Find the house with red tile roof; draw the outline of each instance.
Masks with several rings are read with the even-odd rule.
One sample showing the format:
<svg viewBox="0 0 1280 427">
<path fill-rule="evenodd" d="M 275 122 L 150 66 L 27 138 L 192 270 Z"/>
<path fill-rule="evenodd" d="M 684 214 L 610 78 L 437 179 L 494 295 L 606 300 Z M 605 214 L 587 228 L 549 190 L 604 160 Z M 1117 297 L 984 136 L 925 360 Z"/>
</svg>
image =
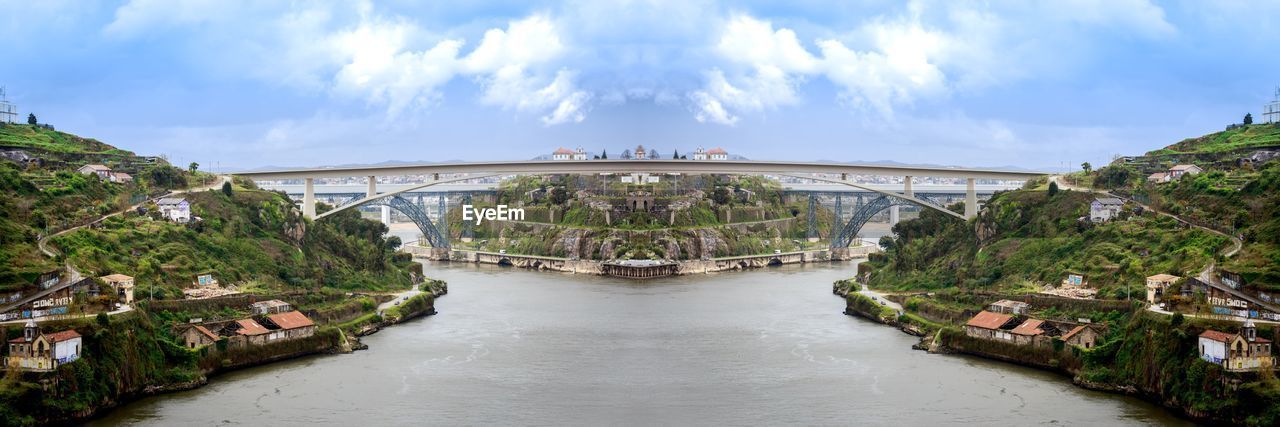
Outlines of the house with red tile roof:
<svg viewBox="0 0 1280 427">
<path fill-rule="evenodd" d="M 1009 330 L 1019 324 L 1013 316 L 1006 314 L 990 312 L 985 310 L 980 312 L 966 322 L 965 329 L 966 335 L 976 338 L 1011 342 L 1015 339 Z"/>
<path fill-rule="evenodd" d="M 182 326 L 178 328 L 180 332 L 179 334 L 187 348 L 196 348 L 217 342 L 221 337 L 204 326 L 196 324 Z"/>
<path fill-rule="evenodd" d="M 12 370 L 39 371 L 51 371 L 64 364 L 73 362 L 79 359 L 82 345 L 82 336 L 76 331 L 71 329 L 48 334 L 43 333 L 34 321 L 28 321 L 24 327 L 23 336 L 8 341 L 9 353 L 4 359 L 4 368 Z"/>
<path fill-rule="evenodd" d="M 1207 330 L 1200 334 L 1198 338 L 1200 357 L 1207 362 L 1217 364 L 1230 371 L 1237 372 L 1267 370 L 1272 370 L 1275 366 L 1275 360 L 1271 352 L 1271 341 L 1264 338 L 1257 337 L 1256 326 L 1252 320 L 1247 320 L 1242 328 L 1241 333 L 1234 334 L 1213 330 Z"/>
<path fill-rule="evenodd" d="M 1090 325 L 1078 325 L 1062 336 L 1062 340 L 1068 344 L 1086 349 L 1090 349 L 1096 346 L 1100 334 L 1095 328 Z"/>
<path fill-rule="evenodd" d="M 298 311 L 289 311 L 289 312 L 273 314 L 266 316 L 264 323 L 269 327 L 274 327 L 273 334 L 270 339 L 273 341 L 279 339 L 289 340 L 309 337 L 313 335 L 317 327 L 311 320 L 302 313 Z"/>
</svg>

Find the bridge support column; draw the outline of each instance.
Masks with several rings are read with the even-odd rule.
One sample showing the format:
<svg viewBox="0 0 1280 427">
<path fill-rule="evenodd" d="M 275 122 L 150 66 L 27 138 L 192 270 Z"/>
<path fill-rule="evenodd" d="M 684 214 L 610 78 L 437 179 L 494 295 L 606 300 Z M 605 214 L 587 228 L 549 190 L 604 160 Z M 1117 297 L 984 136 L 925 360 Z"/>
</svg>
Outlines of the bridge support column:
<svg viewBox="0 0 1280 427">
<path fill-rule="evenodd" d="M 376 176 L 367 176 L 368 182 L 366 194 L 367 197 L 372 197 L 377 194 L 376 187 Z"/>
<path fill-rule="evenodd" d="M 303 217 L 310 219 L 314 219 L 316 216 L 315 199 L 314 182 L 314 178 L 305 178 L 305 183 L 302 203 Z"/>
<path fill-rule="evenodd" d="M 380 220 L 386 225 L 391 226 L 391 207 L 383 204 L 380 208 Z"/>
<path fill-rule="evenodd" d="M 975 178 L 968 178 L 966 181 L 966 189 L 965 210 L 964 215 L 965 219 L 971 219 L 977 216 L 978 204 L 975 188 Z"/>
<path fill-rule="evenodd" d="M 900 206 L 895 205 L 890 208 L 890 226 L 898 224 L 900 220 Z M 904 194 L 909 197 L 914 197 L 914 192 L 912 188 L 912 184 L 913 176 L 904 176 Z"/>
</svg>

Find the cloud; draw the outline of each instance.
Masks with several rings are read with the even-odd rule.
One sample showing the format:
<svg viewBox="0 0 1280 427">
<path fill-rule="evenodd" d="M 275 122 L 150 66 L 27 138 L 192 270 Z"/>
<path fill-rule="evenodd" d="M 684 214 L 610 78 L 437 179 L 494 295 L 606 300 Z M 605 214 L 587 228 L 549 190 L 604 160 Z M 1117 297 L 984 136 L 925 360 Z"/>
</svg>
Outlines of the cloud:
<svg viewBox="0 0 1280 427">
<path fill-rule="evenodd" d="M 229 56 L 224 62 L 236 65 L 241 73 L 283 85 L 323 91 L 342 97 L 362 98 L 368 105 L 386 109 L 388 119 L 432 107 L 443 100 L 442 87 L 458 77 L 473 79 L 482 87 L 481 103 L 538 115 L 545 125 L 581 122 L 589 111 L 592 94 L 576 87 L 574 71 L 556 63 L 571 49 L 561 38 L 557 23 L 544 13 L 509 21 L 505 28 L 489 28 L 472 51 L 464 53 L 467 43 L 463 38 L 441 36 L 409 18 L 397 14 L 383 15 L 369 2 L 289 5 L 283 11 L 276 6 L 245 3 L 224 7 L 223 1 L 189 0 L 178 7 L 167 1 L 133 0 L 115 10 L 115 19 L 103 29 L 106 35 L 123 40 L 140 37 L 149 31 L 175 30 L 191 26 L 210 27 L 197 34 L 205 37 L 204 45 L 217 46 Z"/>
<path fill-rule="evenodd" d="M 884 120 L 894 120 L 896 109 L 913 106 L 921 98 L 947 97 L 957 90 L 975 90 L 1020 79 L 1069 60 L 1062 52 L 1091 27 L 1134 33 L 1144 38 L 1161 39 L 1176 33 L 1176 29 L 1164 19 L 1164 10 L 1146 0 L 1074 0 L 1062 2 L 1039 2 L 992 5 L 980 3 L 913 1 L 903 9 L 865 19 L 850 31 L 809 26 L 823 35 L 807 47 L 793 30 L 741 12 L 726 17 L 712 51 L 726 63 L 704 70 L 703 86 L 688 93 L 697 120 L 730 125 L 738 123 L 738 114 L 762 112 L 800 102 L 798 91 L 807 78 L 821 77 L 839 88 L 838 98 L 853 111 Z"/>
</svg>

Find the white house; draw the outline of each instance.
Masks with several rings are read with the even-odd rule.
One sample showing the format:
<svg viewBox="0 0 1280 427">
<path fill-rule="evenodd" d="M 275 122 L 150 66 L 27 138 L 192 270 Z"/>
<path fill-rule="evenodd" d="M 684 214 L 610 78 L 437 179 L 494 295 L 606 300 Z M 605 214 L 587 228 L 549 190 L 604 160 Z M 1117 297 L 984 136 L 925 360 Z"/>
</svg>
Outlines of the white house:
<svg viewBox="0 0 1280 427">
<path fill-rule="evenodd" d="M 100 179 L 107 180 L 111 180 L 112 170 L 104 165 L 98 164 L 87 164 L 77 169 L 77 172 L 87 175 L 97 175 Z"/>
<path fill-rule="evenodd" d="M 156 203 L 158 209 L 163 217 L 169 220 L 180 223 L 185 223 L 189 221 L 191 217 L 189 202 L 182 198 L 161 198 Z"/>
<path fill-rule="evenodd" d="M 1249 319 L 1243 326 L 1241 334 L 1232 334 L 1209 329 L 1199 335 L 1199 347 L 1201 359 L 1221 366 L 1230 371 L 1244 371 L 1267 370 L 1273 369 L 1275 365 L 1275 360 L 1271 353 L 1271 341 L 1256 336 L 1256 325 Z"/>
<path fill-rule="evenodd" d="M 1097 198 L 1091 203 L 1090 210 L 1090 220 L 1093 222 L 1103 222 L 1108 221 L 1116 217 L 1123 207 L 1123 201 L 1117 198 Z"/>
<path fill-rule="evenodd" d="M 131 304 L 134 300 L 134 293 L 135 281 L 133 277 L 118 273 L 100 277 L 102 281 L 114 289 L 119 302 L 126 304 Z"/>
<path fill-rule="evenodd" d="M 1188 164 L 1183 164 L 1179 165 L 1176 165 L 1170 168 L 1168 172 L 1171 180 L 1180 178 L 1184 175 L 1194 175 L 1203 172 L 1203 169 L 1197 166 Z"/>
<path fill-rule="evenodd" d="M 728 153 L 723 149 L 718 147 L 707 151 L 707 155 L 710 160 L 728 160 Z"/>
<path fill-rule="evenodd" d="M 82 345 L 81 335 L 74 330 L 67 330 L 49 334 L 44 334 L 34 321 L 28 321 L 24 328 L 23 336 L 8 341 L 9 347 L 9 354 L 4 360 L 4 366 L 9 369 L 36 371 L 50 371 L 55 369 L 60 365 L 73 362 L 79 359 Z"/>
<path fill-rule="evenodd" d="M 701 147 L 698 147 L 692 154 L 692 160 L 707 160 L 708 158 L 707 152 Z"/>
<path fill-rule="evenodd" d="M 553 152 L 552 156 L 552 160 L 572 160 L 575 153 L 571 150 L 561 147 Z"/>
<path fill-rule="evenodd" d="M 572 160 L 588 160 L 588 155 L 582 147 L 578 147 L 576 151 L 573 153 Z"/>
</svg>

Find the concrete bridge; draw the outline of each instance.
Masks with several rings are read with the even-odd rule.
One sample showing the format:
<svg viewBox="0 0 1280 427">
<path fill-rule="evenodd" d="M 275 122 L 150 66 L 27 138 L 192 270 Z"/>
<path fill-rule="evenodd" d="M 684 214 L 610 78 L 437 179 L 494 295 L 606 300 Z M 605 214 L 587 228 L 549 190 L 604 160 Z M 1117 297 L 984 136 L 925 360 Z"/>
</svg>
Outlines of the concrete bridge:
<svg viewBox="0 0 1280 427">
<path fill-rule="evenodd" d="M 512 175 L 665 173 L 680 174 L 770 175 L 825 183 L 879 194 L 877 211 L 901 205 L 913 205 L 935 210 L 960 219 L 969 219 L 976 216 L 978 207 L 977 180 L 1028 180 L 1046 173 L 987 169 L 872 165 L 836 163 L 728 160 L 690 160 L 656 159 L 646 160 L 518 161 L 379 166 L 375 167 L 319 168 L 245 172 L 236 175 L 255 180 L 303 180 L 302 207 L 304 216 L 318 220 L 345 210 L 369 203 L 388 204 L 414 218 L 434 247 L 449 248 L 447 234 L 441 235 L 420 208 L 404 202 L 401 195 L 439 185 Z M 364 197 L 318 215 L 316 209 L 315 178 L 347 178 L 367 176 L 367 186 Z M 912 187 L 912 177 L 960 178 L 966 181 L 963 215 L 927 199 L 917 196 Z M 378 192 L 377 176 L 419 175 L 431 177 L 428 182 L 391 191 Z M 854 177 L 868 175 L 903 177 L 903 191 L 879 188 L 855 182 Z M 837 239 L 833 239 L 833 248 L 848 246 L 862 224 L 852 221 L 846 223 Z"/>
</svg>

